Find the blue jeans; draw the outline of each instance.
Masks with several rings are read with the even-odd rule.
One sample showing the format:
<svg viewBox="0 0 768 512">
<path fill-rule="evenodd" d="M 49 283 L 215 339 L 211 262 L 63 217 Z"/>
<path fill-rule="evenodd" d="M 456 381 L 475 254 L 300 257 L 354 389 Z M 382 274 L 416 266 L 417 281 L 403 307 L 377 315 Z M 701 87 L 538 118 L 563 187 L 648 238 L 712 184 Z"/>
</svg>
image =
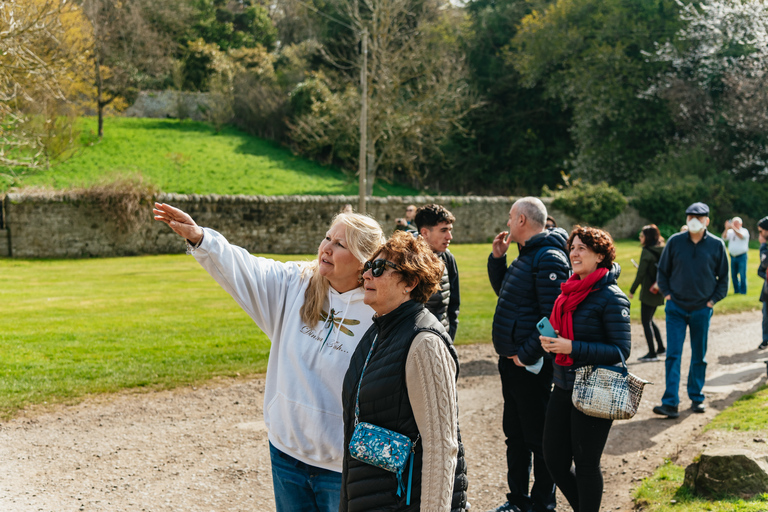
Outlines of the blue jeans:
<svg viewBox="0 0 768 512">
<path fill-rule="evenodd" d="M 703 402 L 705 398 L 702 391 L 705 382 L 706 362 L 705 357 L 707 349 L 708 332 L 713 309 L 706 307 L 692 311 L 685 310 L 675 304 L 673 300 L 668 300 L 665 305 L 667 340 L 667 349 L 665 362 L 666 376 L 666 388 L 662 400 L 662 404 L 673 407 L 677 407 L 679 403 L 679 389 L 681 373 L 681 359 L 686 332 L 686 327 L 690 327 L 691 357 L 687 385 L 687 393 L 692 402 Z"/>
<path fill-rule="evenodd" d="M 746 280 L 747 257 L 747 253 L 737 256 L 731 256 L 731 273 L 734 289 L 734 293 L 739 294 L 746 294 L 747 289 Z"/>
<path fill-rule="evenodd" d="M 308 465 L 280 451 L 270 443 L 270 453 L 276 508 L 276 512 L 297 512 L 302 511 L 337 512 L 339 508 L 342 477 L 341 473 Z"/>
</svg>

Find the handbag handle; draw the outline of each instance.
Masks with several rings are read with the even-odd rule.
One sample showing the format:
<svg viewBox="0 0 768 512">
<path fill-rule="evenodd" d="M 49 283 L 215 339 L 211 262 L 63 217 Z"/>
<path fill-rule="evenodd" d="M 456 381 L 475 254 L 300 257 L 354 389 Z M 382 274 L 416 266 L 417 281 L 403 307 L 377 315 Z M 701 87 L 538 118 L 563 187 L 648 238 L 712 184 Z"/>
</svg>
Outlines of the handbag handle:
<svg viewBox="0 0 768 512">
<path fill-rule="evenodd" d="M 374 347 L 378 337 L 378 332 L 375 336 L 370 349 L 360 376 L 356 397 L 355 414 L 355 421 L 354 425 L 357 426 L 359 422 L 359 395 L 364 373 L 365 370 L 373 352 Z"/>
<path fill-rule="evenodd" d="M 616 345 L 613 346 L 618 350 L 621 360 L 622 366 L 624 369 L 628 369 L 625 359 L 622 352 L 618 346 Z"/>
</svg>

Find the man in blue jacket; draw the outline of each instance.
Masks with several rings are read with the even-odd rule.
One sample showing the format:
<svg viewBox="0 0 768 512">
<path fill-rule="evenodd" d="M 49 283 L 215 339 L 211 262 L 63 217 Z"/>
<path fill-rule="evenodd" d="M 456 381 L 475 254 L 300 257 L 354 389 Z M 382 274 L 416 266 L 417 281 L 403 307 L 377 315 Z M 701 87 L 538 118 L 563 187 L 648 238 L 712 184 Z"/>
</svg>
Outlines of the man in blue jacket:
<svg viewBox="0 0 768 512">
<path fill-rule="evenodd" d="M 545 416 L 551 390 L 553 370 L 551 360 L 542 350 L 536 325 L 539 320 L 550 315 L 556 298 L 560 293 L 560 284 L 569 278 L 570 268 L 566 251 L 567 233 L 560 228 L 546 229 L 547 210 L 543 203 L 536 197 L 524 197 L 515 202 L 509 212 L 508 231 L 496 235 L 488 262 L 488 271 L 491 284 L 498 297 L 493 323 L 493 344 L 500 357 L 498 365 L 504 398 L 503 429 L 506 437 L 509 493 L 506 502 L 493 512 L 550 511 L 556 509 L 555 485 L 545 464 L 542 452 L 542 436 Z M 518 243 L 519 256 L 507 267 L 506 253 L 511 242 Z M 529 488 L 532 456 L 534 481 L 529 494 Z"/>
<path fill-rule="evenodd" d="M 704 402 L 705 397 L 702 391 L 705 381 L 708 332 L 714 304 L 726 296 L 728 287 L 728 260 L 725 245 L 721 239 L 710 233 L 706 229 L 710 222 L 708 205 L 697 201 L 686 209 L 688 231 L 676 234 L 669 238 L 659 262 L 657 275 L 658 285 L 667 302 L 665 307 L 667 339 L 667 350 L 665 363 L 666 375 L 666 386 L 661 405 L 654 408 L 652 412 L 671 418 L 678 418 L 679 392 L 682 353 L 687 326 L 690 330 L 691 358 L 687 386 L 687 393 L 692 402 L 691 411 L 702 414 L 706 409 Z"/>
</svg>

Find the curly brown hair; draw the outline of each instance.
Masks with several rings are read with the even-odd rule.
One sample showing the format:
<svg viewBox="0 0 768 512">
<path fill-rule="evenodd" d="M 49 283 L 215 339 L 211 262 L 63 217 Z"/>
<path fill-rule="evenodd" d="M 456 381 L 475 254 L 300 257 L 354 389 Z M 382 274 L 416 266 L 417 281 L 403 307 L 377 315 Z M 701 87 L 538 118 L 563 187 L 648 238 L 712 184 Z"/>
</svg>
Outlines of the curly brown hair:
<svg viewBox="0 0 768 512">
<path fill-rule="evenodd" d="M 420 238 L 416 238 L 410 233 L 403 231 L 396 231 L 386 243 L 382 245 L 374 259 L 383 257 L 397 264 L 400 268 L 395 272 L 400 275 L 401 280 L 409 284 L 416 283 L 411 293 L 411 298 L 417 302 L 426 303 L 431 296 L 438 290 L 443 271 L 443 265 L 426 241 Z"/>
<path fill-rule="evenodd" d="M 569 254 L 572 248 L 573 239 L 577 236 L 587 247 L 596 253 L 604 256 L 603 260 L 598 263 L 598 268 L 606 268 L 610 269 L 614 260 L 616 255 L 615 248 L 611 235 L 606 231 L 596 228 L 575 225 L 567 241 L 567 247 Z"/>
</svg>

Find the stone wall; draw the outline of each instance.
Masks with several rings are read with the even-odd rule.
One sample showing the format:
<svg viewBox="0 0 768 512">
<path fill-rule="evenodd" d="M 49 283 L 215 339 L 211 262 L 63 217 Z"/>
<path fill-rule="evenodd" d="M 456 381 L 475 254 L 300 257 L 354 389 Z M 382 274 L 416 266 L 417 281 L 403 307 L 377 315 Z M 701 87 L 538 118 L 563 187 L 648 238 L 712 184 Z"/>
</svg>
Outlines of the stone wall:
<svg viewBox="0 0 768 512">
<path fill-rule="evenodd" d="M 199 121 L 206 119 L 204 113 L 209 107 L 209 101 L 207 93 L 197 92 L 180 92 L 172 90 L 162 91 L 141 91 L 136 100 L 122 115 L 129 117 L 156 118 L 187 118 Z"/>
<path fill-rule="evenodd" d="M 179 253 L 185 250 L 184 242 L 165 225 L 152 220 L 151 205 L 147 204 L 144 213 L 124 228 L 117 214 L 70 193 L 26 194 L 7 194 L 4 203 L 9 246 L 3 253 L 3 236 L 0 230 L 0 255 L 11 255 L 17 258 L 74 258 Z M 230 242 L 241 246 L 254 253 L 276 253 L 287 254 L 314 253 L 332 218 L 346 203 L 357 204 L 357 196 L 208 196 L 165 194 L 157 197 L 158 201 L 174 205 L 189 213 L 199 225 L 210 227 L 224 234 Z M 443 197 L 415 196 L 403 197 L 370 198 L 367 211 L 389 232 L 394 228 L 396 218 L 404 215 L 405 206 L 412 203 L 418 206 L 434 202 L 443 204 L 457 217 L 454 227 L 454 243 L 489 243 L 496 234 L 504 229 L 513 197 Z M 634 237 L 645 222 L 633 209 L 629 208 L 606 226 L 615 238 Z M 556 218 L 560 226 L 570 230 L 573 221 L 564 213 L 554 210 L 549 213 Z"/>
</svg>

